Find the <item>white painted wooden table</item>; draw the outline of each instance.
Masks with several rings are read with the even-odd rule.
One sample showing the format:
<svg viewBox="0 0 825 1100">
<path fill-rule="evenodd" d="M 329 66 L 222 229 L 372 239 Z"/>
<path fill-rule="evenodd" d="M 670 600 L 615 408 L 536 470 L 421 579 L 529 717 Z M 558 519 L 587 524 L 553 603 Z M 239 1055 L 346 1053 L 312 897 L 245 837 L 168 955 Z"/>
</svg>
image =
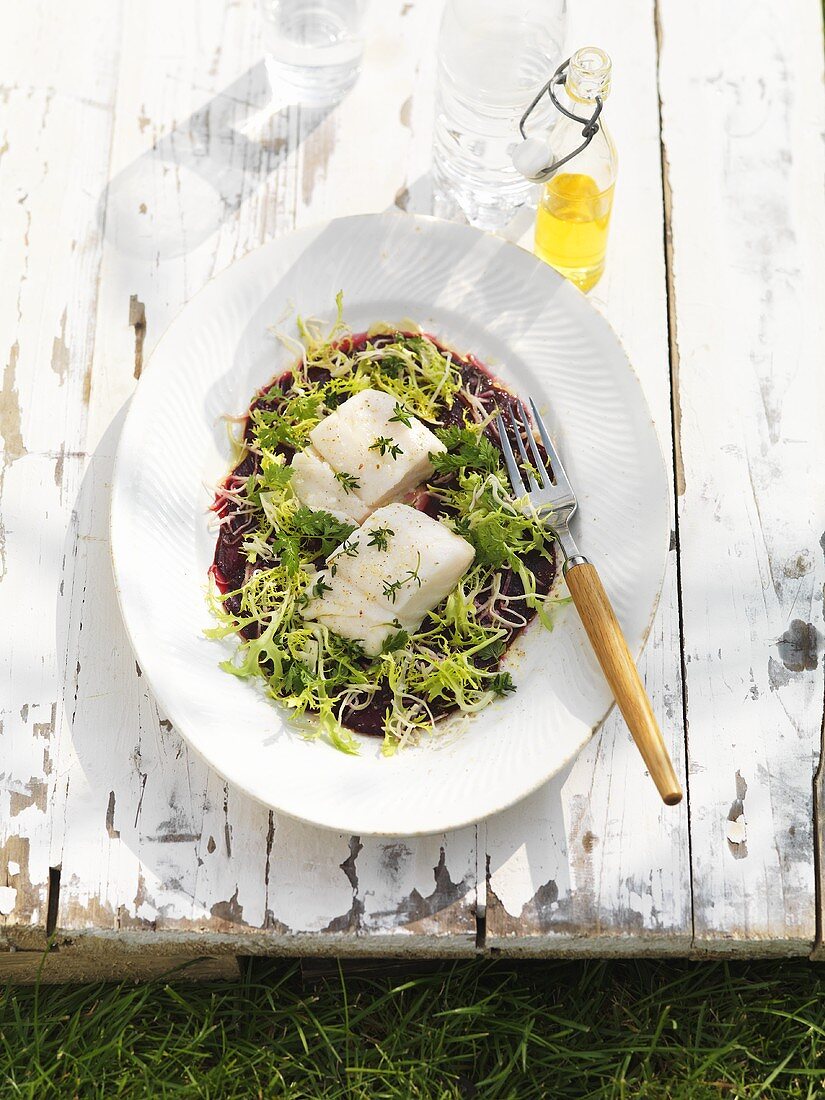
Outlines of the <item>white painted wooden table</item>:
<svg viewBox="0 0 825 1100">
<path fill-rule="evenodd" d="M 823 310 L 825 292 L 822 27 L 819 0 L 573 1 L 570 44 L 597 42 L 613 55 L 616 85 L 608 109 L 622 160 L 607 275 L 591 296 L 616 328 L 642 380 L 674 475 L 676 508 L 670 566 L 643 673 L 689 796 L 677 810 L 661 807 L 623 724 L 613 716 L 568 771 L 520 805 L 478 826 L 424 840 L 359 838 L 319 831 L 269 812 L 227 785 L 185 747 L 155 703 L 128 645 L 115 604 L 107 544 L 108 493 L 119 425 L 144 361 L 171 318 L 212 275 L 272 236 L 331 216 L 392 208 L 427 210 L 437 0 L 374 0 L 364 72 L 348 99 L 332 112 L 272 104 L 254 0 L 34 0 L 7 10 L 0 50 L 0 259 L 4 291 L 0 300 L 0 624 L 0 915 L 5 970 L 26 977 L 53 934 L 48 973 L 146 973 L 183 955 L 233 956 L 246 953 L 601 954 L 806 954 L 817 945 L 815 778 L 823 718 L 822 619 L 825 484 Z"/>
</svg>

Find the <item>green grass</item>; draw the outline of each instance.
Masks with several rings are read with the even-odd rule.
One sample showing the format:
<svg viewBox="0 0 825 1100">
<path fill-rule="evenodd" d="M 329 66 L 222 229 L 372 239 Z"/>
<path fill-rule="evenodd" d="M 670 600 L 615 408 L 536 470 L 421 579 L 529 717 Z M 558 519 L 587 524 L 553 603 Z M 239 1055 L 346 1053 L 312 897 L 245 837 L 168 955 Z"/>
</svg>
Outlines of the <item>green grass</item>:
<svg viewBox="0 0 825 1100">
<path fill-rule="evenodd" d="M 305 980 L 298 963 L 282 961 L 249 965 L 243 982 L 204 986 L 158 983 L 6 989 L 0 1011 L 0 1097 L 229 1097 L 464 1098 L 660 1098 L 694 1100 L 721 1097 L 820 1097 L 824 1095 L 825 973 L 804 961 L 742 964 L 624 961 L 505 963 L 499 961 L 381 967 L 362 974 Z"/>
</svg>

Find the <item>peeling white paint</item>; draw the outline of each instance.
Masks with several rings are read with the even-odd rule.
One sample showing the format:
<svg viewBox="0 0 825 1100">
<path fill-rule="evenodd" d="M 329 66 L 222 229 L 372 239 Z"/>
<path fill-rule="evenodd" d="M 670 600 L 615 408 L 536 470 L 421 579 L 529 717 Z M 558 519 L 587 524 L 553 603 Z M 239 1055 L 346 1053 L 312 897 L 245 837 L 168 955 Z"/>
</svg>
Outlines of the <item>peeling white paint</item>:
<svg viewBox="0 0 825 1100">
<path fill-rule="evenodd" d="M 747 838 L 747 832 L 745 816 L 742 813 L 735 821 L 728 820 L 726 827 L 726 836 L 728 841 L 732 844 L 741 844 L 746 842 Z"/>
<path fill-rule="evenodd" d="M 825 317 L 814 289 L 825 285 L 825 206 L 822 201 L 823 145 L 813 137 L 825 129 L 821 8 L 812 0 L 786 5 L 660 0 L 663 139 L 672 190 L 673 281 L 685 489 L 679 505 L 692 825 L 694 916 L 697 939 L 713 947 L 721 938 L 795 940 L 803 954 L 815 938 L 815 870 L 812 837 L 812 782 L 822 726 L 822 670 L 794 671 L 784 665 L 779 643 L 794 618 L 822 625 L 821 594 L 825 567 L 819 544 L 825 524 L 825 438 L 823 434 Z M 729 858 L 728 844 L 745 840 L 737 777 L 746 779 L 747 857 Z M 806 548 L 814 567 L 785 569 Z"/>
<path fill-rule="evenodd" d="M 17 891 L 15 888 L 5 886 L 0 888 L 0 914 L 7 915 L 13 912 L 16 903 Z"/>
<path fill-rule="evenodd" d="M 402 191 L 412 206 L 428 188 L 436 0 L 419 3 L 404 16 L 383 11 L 382 41 L 393 43 L 391 67 L 373 39 L 356 89 L 330 116 L 273 108 L 259 79 L 262 44 L 244 6 L 211 0 L 129 5 L 120 0 L 84 0 L 62 14 L 48 13 L 49 36 L 28 33 L 43 20 L 44 0 L 31 0 L 6 81 L 54 90 L 9 96 L 0 202 L 6 211 L 0 257 L 10 291 L 0 302 L 0 350 L 17 346 L 12 425 L 26 452 L 5 468 L 0 487 L 6 546 L 0 557 L 0 621 L 50 624 L 47 631 L 15 630 L 0 692 L 7 777 L 0 787 L 0 843 L 16 844 L 0 902 L 5 924 L 43 929 L 50 867 L 63 865 L 58 928 L 136 938 L 238 927 L 238 935 L 306 936 L 305 949 L 341 944 L 325 930 L 335 920 L 361 923 L 335 935 L 360 948 L 471 949 L 476 885 L 483 905 L 485 860 L 500 907 L 488 910 L 488 942 L 496 945 L 496 921 L 531 911 L 530 937 L 580 945 L 598 928 L 595 949 L 670 949 L 692 935 L 687 808 L 662 809 L 625 728 L 615 714 L 565 775 L 480 828 L 438 837 L 387 842 L 366 839 L 346 875 L 351 839 L 281 819 L 232 790 L 180 743 L 135 667 L 111 587 L 107 540 L 108 499 L 118 418 L 135 385 L 135 331 L 127 324 L 133 294 L 146 306 L 145 359 L 175 313 L 210 277 L 265 239 L 327 216 L 388 208 Z M 821 679 L 766 660 L 791 619 L 819 615 L 824 566 L 809 502 L 825 498 L 825 461 L 810 458 L 822 377 L 812 351 L 821 345 L 822 310 L 806 308 L 806 291 L 822 282 L 822 148 L 807 135 L 822 128 L 820 16 L 814 0 L 798 3 L 793 21 L 769 6 L 747 7 L 749 35 L 707 0 L 684 11 L 678 0 L 659 0 L 663 37 L 661 80 L 673 215 L 673 341 L 681 356 L 681 457 L 687 485 L 680 512 L 688 667 L 695 902 L 700 938 L 744 951 L 769 938 L 783 950 L 804 950 L 813 928 L 814 878 L 810 831 L 811 773 L 821 716 Z M 607 275 L 590 298 L 612 320 L 642 381 L 668 459 L 672 448 L 653 0 L 597 1 L 571 10 L 570 40 L 585 40 L 595 24 L 618 75 L 607 109 L 623 148 Z M 641 668 L 674 755 L 683 764 L 683 722 L 675 557 Z M 735 769 L 747 776 L 748 859 L 719 859 L 726 842 L 745 843 L 745 816 L 726 822 Z M 457 885 L 456 900 L 410 931 L 410 913 L 432 894 L 443 847 L 442 881 Z M 47 790 L 47 809 L 21 805 L 33 777 Z M 97 204 L 110 177 L 108 234 L 104 242 Z M 172 47 L 160 53 L 144 30 L 161 24 Z M 195 115 L 185 140 L 151 146 Z M 56 332 L 66 347 L 56 374 L 48 362 Z M 736 89 L 745 88 L 748 127 L 737 124 Z M 194 171 L 194 206 L 174 200 Z M 757 71 L 775 81 L 764 103 L 753 80 Z M 363 125 L 376 101 L 387 125 Z M 540 922 L 555 920 L 569 930 L 550 935 Z M 696 232 L 708 216 L 725 232 Z M 411 96 L 410 129 L 397 121 Z M 135 199 L 131 221 L 115 206 Z"/>
</svg>

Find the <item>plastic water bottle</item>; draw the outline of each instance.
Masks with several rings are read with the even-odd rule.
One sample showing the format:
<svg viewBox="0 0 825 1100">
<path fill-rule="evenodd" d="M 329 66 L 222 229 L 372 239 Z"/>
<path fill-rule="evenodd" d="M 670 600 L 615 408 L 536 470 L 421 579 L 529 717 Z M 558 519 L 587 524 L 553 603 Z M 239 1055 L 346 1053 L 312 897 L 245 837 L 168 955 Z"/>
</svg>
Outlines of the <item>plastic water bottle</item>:
<svg viewBox="0 0 825 1100">
<path fill-rule="evenodd" d="M 566 0 L 447 0 L 438 42 L 438 74 L 434 136 L 433 167 L 436 212 L 446 217 L 463 217 L 472 224 L 491 231 L 503 228 L 535 188 L 512 165 L 511 154 L 520 137 L 517 124 L 526 106 L 559 65 L 566 28 Z M 549 101 L 534 112 L 533 121 L 540 125 L 543 111 L 550 115 Z"/>
</svg>

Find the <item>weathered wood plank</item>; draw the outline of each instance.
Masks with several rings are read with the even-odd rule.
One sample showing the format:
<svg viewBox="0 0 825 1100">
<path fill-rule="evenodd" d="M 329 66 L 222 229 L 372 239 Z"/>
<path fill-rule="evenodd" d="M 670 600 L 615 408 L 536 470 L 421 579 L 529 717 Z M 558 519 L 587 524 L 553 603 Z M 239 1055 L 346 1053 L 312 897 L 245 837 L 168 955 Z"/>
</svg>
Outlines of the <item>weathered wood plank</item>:
<svg viewBox="0 0 825 1100">
<path fill-rule="evenodd" d="M 817 906 L 815 928 L 816 939 L 811 957 L 817 961 L 825 961 L 825 900 L 822 895 L 822 885 L 825 880 L 825 719 L 824 717 L 821 732 L 819 760 L 814 783 L 814 817 L 813 822 L 814 832 L 813 841 L 815 865 L 815 877 L 817 886 L 815 899 Z"/>
<path fill-rule="evenodd" d="M 60 643 L 65 601 L 61 580 L 64 543 L 81 466 L 101 243 L 95 205 L 106 180 L 113 117 L 120 5 L 84 0 L 70 10 L 35 1 L 19 9 L 0 42 L 0 67 L 3 73 L 3 136 L 0 146 L 0 260 L 6 291 L 0 300 L 0 345 L 3 363 L 0 396 L 0 618 L 4 626 L 0 654 L 0 720 L 3 760 L 0 792 L 0 935 L 18 945 L 44 939 L 54 817 L 51 809 L 60 777 L 56 764 L 56 744 L 64 718 L 65 654 Z"/>
<path fill-rule="evenodd" d="M 509 952 L 685 952 L 691 927 L 686 811 L 661 810 L 623 726 L 613 717 L 568 773 L 485 826 L 425 840 L 350 838 L 282 819 L 228 787 L 184 746 L 159 711 L 133 660 L 116 608 L 107 559 L 108 492 L 120 413 L 155 342 L 178 309 L 212 274 L 275 233 L 328 216 L 386 207 L 426 207 L 434 3 L 375 5 L 365 72 L 349 99 L 332 113 L 276 107 L 266 83 L 254 5 L 210 2 L 120 9 L 86 0 L 66 16 L 34 3 L 17 19 L 27 48 L 10 35 L 0 45 L 8 132 L 2 140 L 0 258 L 20 292 L 0 301 L 0 347 L 7 348 L 0 405 L 3 459 L 0 487 L 5 544 L 0 610 L 4 622 L 49 625 L 7 637 L 0 669 L 5 773 L 0 798 L 0 919 L 14 944 L 43 940 L 50 865 L 62 864 L 57 937 L 91 956 L 136 952 L 472 952 L 477 888 L 489 859 L 488 944 Z M 809 137 L 822 129 L 820 16 L 814 0 L 795 0 L 792 13 L 702 4 L 689 15 L 673 0 L 660 0 L 662 109 L 671 198 L 673 346 L 678 384 L 676 461 L 685 603 L 697 945 L 703 951 L 805 951 L 814 935 L 812 780 L 822 721 L 820 544 L 823 465 L 815 418 L 822 403 L 820 314 L 809 306 L 822 279 L 822 148 Z M 600 2 L 597 26 L 618 70 L 609 114 L 623 157 L 608 275 L 592 297 L 616 326 L 643 381 L 667 453 L 671 445 L 652 3 L 636 0 L 619 14 Z M 672 561 L 643 669 L 675 756 L 683 759 L 677 575 Z M 573 9 L 572 42 L 592 38 L 593 10 Z M 174 47 L 161 53 L 149 29 L 160 24 Z M 111 187 L 98 206 L 111 150 Z"/>
<path fill-rule="evenodd" d="M 675 310 L 674 368 L 678 375 L 679 519 L 688 713 L 689 779 L 696 946 L 747 953 L 808 951 L 815 934 L 815 884 L 812 830 L 812 778 L 820 746 L 823 703 L 821 651 L 825 469 L 822 372 L 825 209 L 822 193 L 823 66 L 821 6 L 814 0 L 781 5 L 660 0 L 663 137 L 671 199 L 672 287 Z"/>
<path fill-rule="evenodd" d="M 485 829 L 488 858 L 487 943 L 501 950 L 533 954 L 687 952 L 691 936 L 687 809 L 663 807 L 621 718 L 614 712 L 569 770 L 522 803 L 489 821 Z M 570 48 L 593 39 L 611 54 L 616 76 L 605 114 L 620 151 L 620 169 L 607 272 L 590 296 L 615 327 L 643 384 L 668 463 L 671 459 L 670 392 L 654 14 L 653 0 L 638 0 L 620 7 L 606 2 L 571 11 Z M 672 551 L 660 604 L 640 667 L 679 773 L 684 774 L 684 753 L 676 551 Z"/>
<path fill-rule="evenodd" d="M 181 982 L 237 980 L 241 973 L 239 961 L 232 955 L 198 958 L 186 954 L 172 955 L 152 954 L 151 956 L 121 952 L 116 956 L 92 955 L 64 948 L 46 953 L 31 951 L 0 952 L 0 982 L 16 984 L 47 984 L 107 981 L 145 981 L 162 979 L 166 982 Z"/>
<path fill-rule="evenodd" d="M 397 122 L 412 91 L 417 53 L 416 29 L 424 17 L 398 7 L 377 21 L 361 82 L 337 111 L 274 110 L 260 57 L 258 26 L 252 11 L 215 2 L 197 5 L 198 41 L 186 33 L 195 19 L 195 4 L 128 9 L 122 34 L 126 48 L 119 84 L 89 419 L 88 449 L 93 452 L 76 507 L 79 535 L 66 568 L 71 597 L 67 644 L 80 666 L 70 668 L 75 710 L 61 765 L 68 779 L 58 933 L 76 940 L 116 934 L 121 944 L 172 943 L 194 936 L 237 950 L 372 950 L 380 943 L 398 950 L 473 951 L 476 862 L 475 830 L 419 841 L 383 841 L 346 837 L 280 818 L 225 784 L 185 747 L 158 709 L 135 663 L 119 617 L 107 557 L 108 496 L 121 407 L 127 402 L 145 358 L 177 310 L 212 274 L 252 247 L 297 223 L 390 204 L 400 186 L 411 133 Z M 185 55 L 160 54 L 142 29 L 158 18 Z M 368 105 L 381 100 L 388 111 L 385 128 L 363 129 Z M 375 164 L 368 180 L 354 166 Z"/>
</svg>

